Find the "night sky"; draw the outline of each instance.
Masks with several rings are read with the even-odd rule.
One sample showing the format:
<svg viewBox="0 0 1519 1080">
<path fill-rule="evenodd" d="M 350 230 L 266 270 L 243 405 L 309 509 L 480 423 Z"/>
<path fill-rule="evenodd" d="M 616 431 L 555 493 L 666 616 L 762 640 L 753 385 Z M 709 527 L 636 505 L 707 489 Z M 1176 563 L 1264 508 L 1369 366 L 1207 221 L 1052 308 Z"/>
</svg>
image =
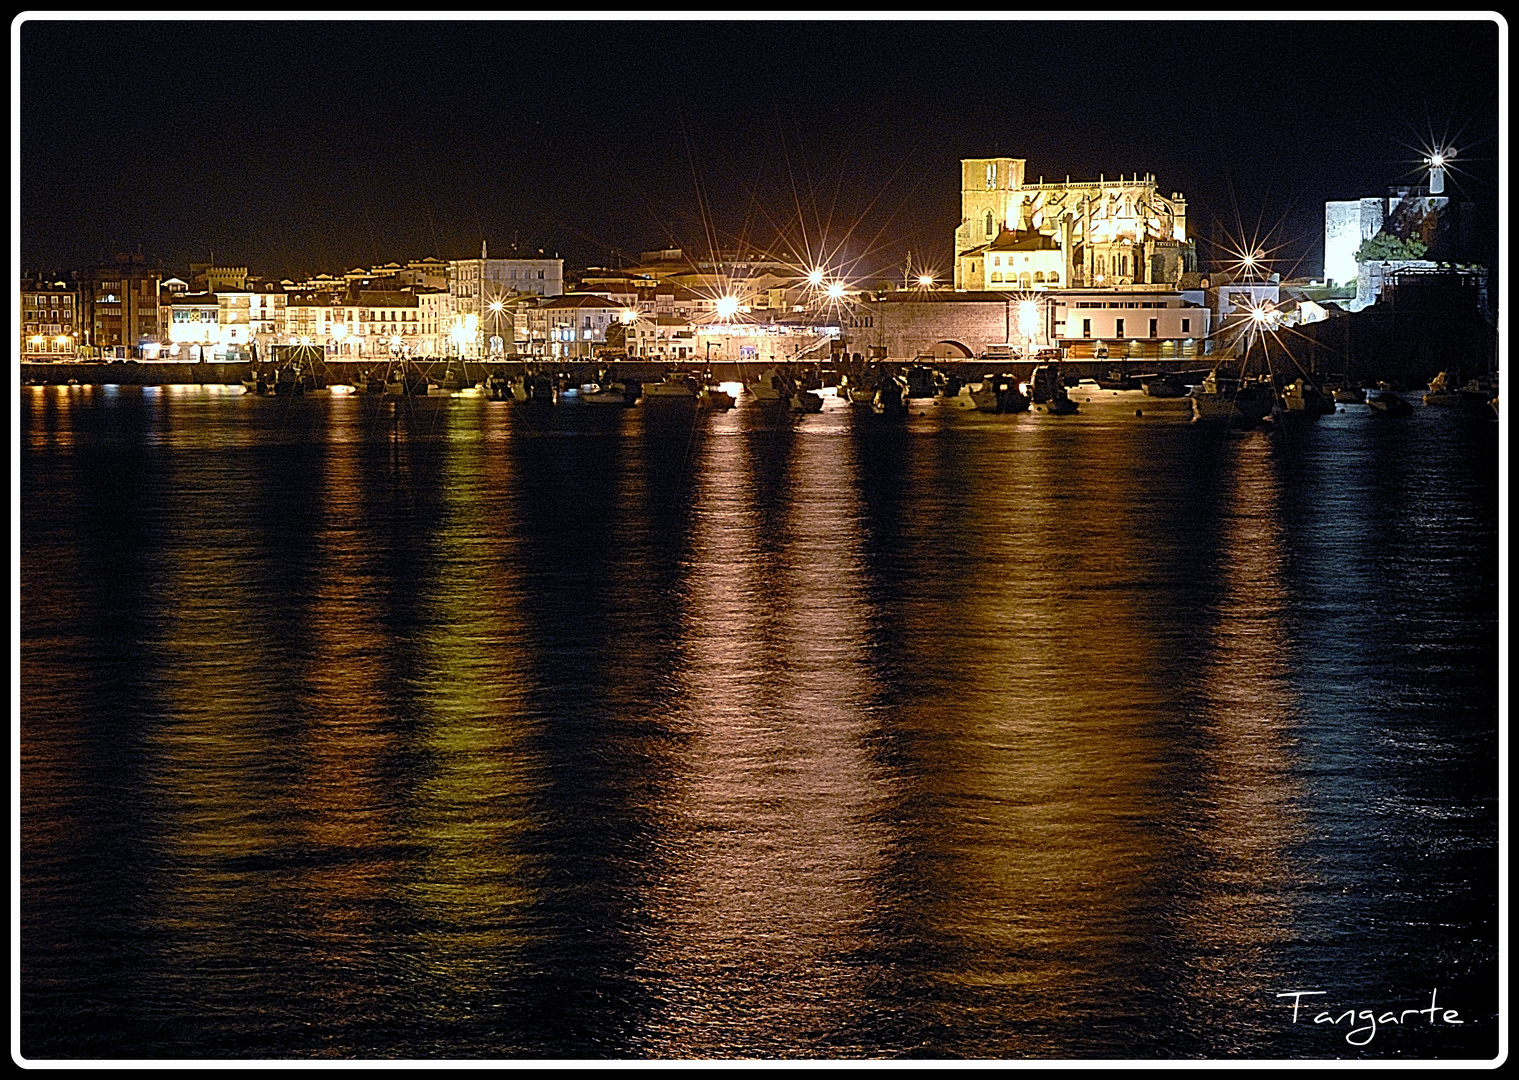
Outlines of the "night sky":
<svg viewBox="0 0 1519 1080">
<path fill-rule="evenodd" d="M 175 271 L 210 258 L 269 276 L 299 275 L 424 256 L 471 257 L 485 238 L 493 255 L 546 251 L 577 267 L 613 264 L 654 246 L 764 245 L 797 256 L 824 251 L 860 276 L 899 269 L 906 250 L 947 276 L 959 212 L 958 159 L 999 154 L 1026 158 L 1029 179 L 1153 173 L 1162 192 L 1182 191 L 1205 259 L 1216 227 L 1270 239 L 1284 274 L 1321 272 L 1323 201 L 1381 194 L 1389 184 L 1418 180 L 1419 146 L 1445 136 L 1459 148 L 1451 192 L 1489 208 L 1495 237 L 1499 155 L 1499 28 L 1493 21 L 1075 22 L 962 21 L 28 22 L 21 24 L 21 269 L 72 270 L 125 249 Z"/>
</svg>

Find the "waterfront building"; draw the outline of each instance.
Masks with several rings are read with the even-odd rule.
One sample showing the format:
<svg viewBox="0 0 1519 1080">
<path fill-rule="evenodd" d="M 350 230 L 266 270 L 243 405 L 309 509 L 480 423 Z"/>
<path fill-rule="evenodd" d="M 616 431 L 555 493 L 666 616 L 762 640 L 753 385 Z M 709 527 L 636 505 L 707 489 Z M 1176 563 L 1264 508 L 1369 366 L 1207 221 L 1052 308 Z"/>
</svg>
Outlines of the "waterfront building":
<svg viewBox="0 0 1519 1080">
<path fill-rule="evenodd" d="M 117 254 L 113 263 L 88 269 L 78 276 L 80 321 L 84 342 L 82 350 L 86 356 L 122 359 L 140 355 L 145 347 L 156 347 L 161 339 L 159 297 L 160 269 L 146 266 L 144 255 Z"/>
<path fill-rule="evenodd" d="M 414 291 L 417 301 L 418 351 L 423 356 L 444 356 L 449 351 L 448 334 L 454 313 L 451 294 L 444 288 L 419 288 Z"/>
<path fill-rule="evenodd" d="M 482 242 L 480 259 L 449 260 L 448 284 L 455 323 L 461 327 L 470 316 L 474 317 L 474 339 L 466 349 L 467 355 L 482 355 L 489 347 L 488 337 L 506 335 L 489 332 L 493 324 L 498 330 L 510 324 L 515 327 L 518 310 L 527 300 L 558 296 L 564 292 L 563 260 L 556 258 L 490 258 Z"/>
<path fill-rule="evenodd" d="M 79 302 L 77 291 L 68 281 L 42 278 L 22 280 L 20 289 L 21 331 L 20 349 L 23 360 L 45 362 L 77 359 L 80 342 Z"/>
<path fill-rule="evenodd" d="M 546 299 L 530 310 L 532 340 L 544 343 L 546 356 L 576 358 L 591 357 L 606 349 L 608 328 L 621 322 L 627 307 L 606 297 L 593 294 L 570 294 Z"/>
<path fill-rule="evenodd" d="M 1196 270 L 1195 244 L 1186 234 L 1186 201 L 1178 192 L 1162 195 L 1152 175 L 1080 181 L 1026 183 L 1023 159 L 1000 157 L 961 160 L 962 219 L 954 234 L 955 289 L 1090 287 L 1132 285 L 1177 285 L 1184 273 Z M 1034 282 L 1033 275 L 1042 269 L 1044 282 Z M 1016 283 L 1006 281 L 1009 272 L 1018 274 Z M 1028 286 L 1021 284 L 1024 272 L 1029 274 Z M 992 280 L 1000 270 L 1002 281 Z"/>
<path fill-rule="evenodd" d="M 214 358 L 221 362 L 238 362 L 254 359 L 255 336 L 254 321 L 251 316 L 252 310 L 252 294 L 239 288 L 216 294 L 220 339 L 213 351 Z"/>
<path fill-rule="evenodd" d="M 227 267 L 207 266 L 205 272 L 205 286 L 208 291 L 219 294 L 243 289 L 247 283 L 247 266 Z"/>
<path fill-rule="evenodd" d="M 1071 358 L 1165 359 L 1195 356 L 1202 352 L 1212 325 L 1210 310 L 1171 288 L 1132 287 L 1125 289 L 1066 289 L 1010 293 L 1004 290 L 960 291 L 923 289 L 888 292 L 850 306 L 845 323 L 848 348 L 879 359 L 903 359 L 926 356 L 948 359 L 1027 356 L 1042 349 L 1060 347 Z"/>
<path fill-rule="evenodd" d="M 961 262 L 964 267 L 963 287 L 968 290 L 1004 291 L 1055 288 L 1063 283 L 1065 271 L 1065 255 L 1055 237 L 1030 229 L 1015 231 L 1004 228 L 993 242 L 970 249 L 962 254 Z"/>
<path fill-rule="evenodd" d="M 167 308 L 166 333 L 167 343 L 160 343 L 159 358 L 166 361 L 195 363 L 214 360 L 215 351 L 221 344 L 220 304 L 217 293 L 204 292 L 177 292 L 170 295 L 162 306 Z"/>
</svg>

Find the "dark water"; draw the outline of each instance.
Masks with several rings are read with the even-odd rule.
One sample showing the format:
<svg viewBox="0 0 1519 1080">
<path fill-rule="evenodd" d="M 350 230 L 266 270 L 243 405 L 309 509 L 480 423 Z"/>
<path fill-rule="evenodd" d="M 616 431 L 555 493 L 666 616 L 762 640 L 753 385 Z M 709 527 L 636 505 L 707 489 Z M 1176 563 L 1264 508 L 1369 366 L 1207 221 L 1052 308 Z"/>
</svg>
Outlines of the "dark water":
<svg viewBox="0 0 1519 1080">
<path fill-rule="evenodd" d="M 1230 435 L 1110 406 L 1070 418 L 978 416 L 927 405 L 903 425 L 831 411 L 792 423 L 749 406 L 712 418 L 564 410 L 546 421 L 473 397 L 391 404 L 362 397 L 288 401 L 202 389 L 21 388 L 21 1053 L 30 1058 L 838 1058 L 1493 1057 L 1498 1053 L 1498 426 L 1489 417 L 1423 407 L 1404 420 L 1376 420 L 1359 407 L 1286 432 Z M 1314 1025 L 1315 1013 L 1425 1009 L 1438 1008 L 1346 1037 L 1364 1019 Z M 1295 1025 L 1286 991 L 1311 991 Z"/>
</svg>

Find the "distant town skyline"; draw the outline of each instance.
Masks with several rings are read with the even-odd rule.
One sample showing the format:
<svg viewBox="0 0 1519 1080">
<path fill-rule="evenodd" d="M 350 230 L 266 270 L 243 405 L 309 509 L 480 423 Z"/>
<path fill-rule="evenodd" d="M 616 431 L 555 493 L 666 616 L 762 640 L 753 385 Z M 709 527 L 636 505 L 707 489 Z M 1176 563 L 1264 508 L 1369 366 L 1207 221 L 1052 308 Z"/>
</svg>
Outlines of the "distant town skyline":
<svg viewBox="0 0 1519 1080">
<path fill-rule="evenodd" d="M 999 154 L 1025 158 L 1030 178 L 1153 173 L 1160 190 L 1182 192 L 1203 259 L 1219 230 L 1270 237 L 1283 273 L 1320 272 L 1325 201 L 1372 195 L 1419 178 L 1420 148 L 1436 142 L 1457 147 L 1451 195 L 1494 208 L 1499 200 L 1499 104 L 1506 81 L 1497 17 L 1474 12 L 1465 18 L 1221 20 L 675 21 L 539 20 L 18 20 L 20 269 L 54 273 L 137 250 L 166 268 L 214 258 L 278 279 L 427 256 L 473 258 L 484 239 L 493 254 L 558 254 L 569 268 L 612 264 L 658 246 L 760 248 L 863 277 L 892 272 L 909 252 L 948 280 L 959 213 L 958 160 Z"/>
</svg>

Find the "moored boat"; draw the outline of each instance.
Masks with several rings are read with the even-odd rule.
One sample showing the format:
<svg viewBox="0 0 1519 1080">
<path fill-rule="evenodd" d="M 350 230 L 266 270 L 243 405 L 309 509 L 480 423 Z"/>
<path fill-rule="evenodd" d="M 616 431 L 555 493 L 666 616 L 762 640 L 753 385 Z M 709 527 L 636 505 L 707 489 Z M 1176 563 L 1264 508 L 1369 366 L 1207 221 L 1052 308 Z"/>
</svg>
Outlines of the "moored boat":
<svg viewBox="0 0 1519 1080">
<path fill-rule="evenodd" d="M 1299 377 L 1288 384 L 1282 391 L 1281 400 L 1284 411 L 1290 414 L 1309 415 L 1315 416 L 1335 413 L 1335 405 L 1332 399 L 1303 377 Z"/>
<path fill-rule="evenodd" d="M 1397 417 L 1409 415 L 1412 411 L 1412 406 L 1402 395 L 1391 389 L 1368 390 L 1366 401 L 1371 413 L 1378 416 Z"/>
<path fill-rule="evenodd" d="M 1427 390 L 1422 399 L 1425 406 L 1452 406 L 1461 404 L 1462 396 L 1457 386 L 1460 376 L 1449 370 L 1441 370 L 1428 384 Z"/>
<path fill-rule="evenodd" d="M 606 383 L 590 382 L 579 385 L 578 402 L 583 405 L 599 407 L 628 407 L 634 404 L 637 398 L 636 392 L 631 392 L 626 383 L 615 381 Z"/>
<path fill-rule="evenodd" d="M 644 404 L 659 403 L 695 403 L 699 392 L 698 384 L 691 377 L 681 372 L 670 371 L 661 382 L 645 384 L 642 389 Z"/>
<path fill-rule="evenodd" d="M 733 408 L 736 404 L 734 396 L 720 387 L 708 385 L 704 387 L 697 397 L 698 407 L 715 411 L 725 411 Z"/>
<path fill-rule="evenodd" d="M 1147 397 L 1160 399 L 1183 398 L 1187 396 L 1187 388 L 1179 376 L 1173 373 L 1160 373 L 1140 377 L 1141 388 Z"/>
<path fill-rule="evenodd" d="M 1258 423 L 1270 413 L 1275 403 L 1275 394 L 1268 383 L 1244 381 L 1232 377 L 1220 376 L 1216 368 L 1190 393 L 1194 422 L 1224 422 L 1250 426 Z"/>
<path fill-rule="evenodd" d="M 1040 365 L 1034 368 L 1028 384 L 1030 405 L 1033 412 L 1051 415 L 1071 415 L 1079 410 L 1078 404 L 1071 399 L 1061 377 L 1060 364 Z"/>
</svg>

